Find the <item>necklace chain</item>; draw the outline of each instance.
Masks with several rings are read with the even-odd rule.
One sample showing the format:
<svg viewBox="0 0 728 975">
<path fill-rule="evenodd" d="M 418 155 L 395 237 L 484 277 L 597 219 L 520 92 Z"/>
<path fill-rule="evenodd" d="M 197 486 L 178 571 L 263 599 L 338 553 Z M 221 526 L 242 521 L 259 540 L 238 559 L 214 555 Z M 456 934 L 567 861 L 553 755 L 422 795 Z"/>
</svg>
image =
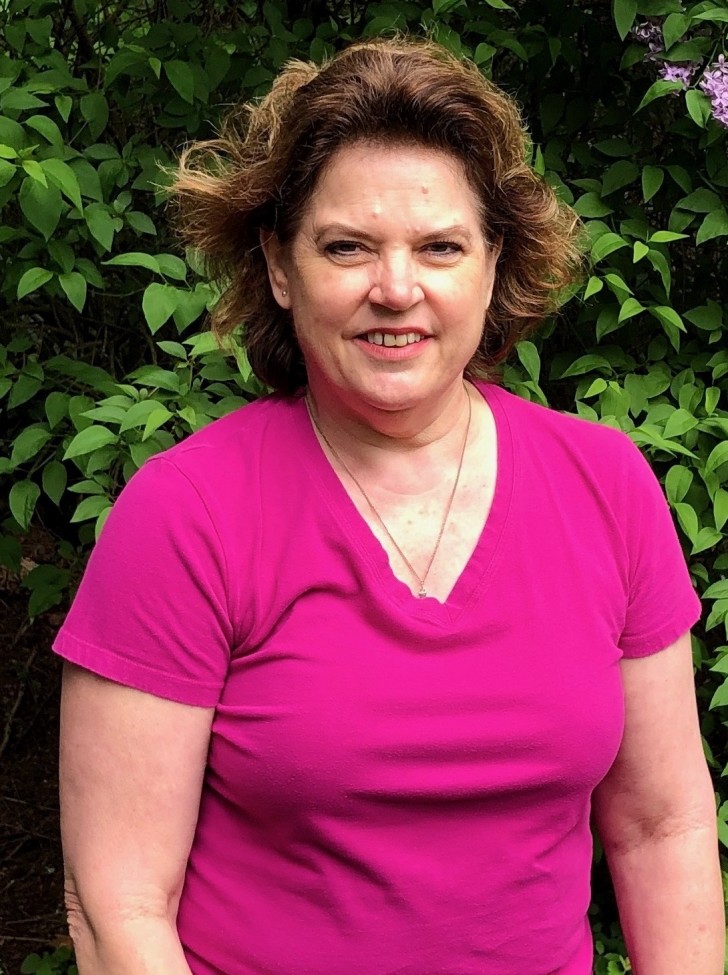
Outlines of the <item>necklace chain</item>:
<svg viewBox="0 0 728 975">
<path fill-rule="evenodd" d="M 465 389 L 468 400 L 468 417 L 456 474 L 433 549 L 423 575 L 420 576 L 395 539 L 359 480 L 324 433 L 317 419 L 309 393 L 306 394 L 306 403 L 311 421 L 329 450 L 354 483 L 399 555 L 419 585 L 418 598 L 425 598 L 427 594 L 425 584 L 441 543 L 461 476 L 471 423 L 472 413 L 472 399 Z"/>
</svg>

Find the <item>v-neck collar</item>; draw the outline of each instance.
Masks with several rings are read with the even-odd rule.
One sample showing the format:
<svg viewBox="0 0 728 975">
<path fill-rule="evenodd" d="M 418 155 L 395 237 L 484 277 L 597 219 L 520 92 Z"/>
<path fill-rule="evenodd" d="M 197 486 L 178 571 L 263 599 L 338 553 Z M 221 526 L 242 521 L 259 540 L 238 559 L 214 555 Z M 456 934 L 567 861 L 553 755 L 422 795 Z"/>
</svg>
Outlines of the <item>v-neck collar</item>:
<svg viewBox="0 0 728 975">
<path fill-rule="evenodd" d="M 310 419 L 303 395 L 295 404 L 296 421 L 300 428 L 297 440 L 302 449 L 304 466 L 321 494 L 342 536 L 368 565 L 373 595 L 395 607 L 410 617 L 436 625 L 454 624 L 473 601 L 481 597 L 492 579 L 501 552 L 503 536 L 508 523 L 515 477 L 515 461 L 514 442 L 505 403 L 508 394 L 493 384 L 475 381 L 472 386 L 482 395 L 492 412 L 495 424 L 497 461 L 495 490 L 490 508 L 474 550 L 444 603 L 433 597 L 418 598 L 392 571 L 387 553 L 359 511 L 329 461 L 319 442 Z"/>
</svg>

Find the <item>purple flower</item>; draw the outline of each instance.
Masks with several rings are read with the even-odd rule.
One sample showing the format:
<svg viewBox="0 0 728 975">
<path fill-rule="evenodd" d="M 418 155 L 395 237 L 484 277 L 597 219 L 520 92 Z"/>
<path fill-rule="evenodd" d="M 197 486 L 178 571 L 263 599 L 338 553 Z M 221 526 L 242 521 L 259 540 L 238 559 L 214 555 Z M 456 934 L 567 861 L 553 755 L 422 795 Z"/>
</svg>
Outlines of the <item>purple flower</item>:
<svg viewBox="0 0 728 975">
<path fill-rule="evenodd" d="M 682 83 L 686 88 L 691 85 L 695 75 L 700 67 L 700 62 L 682 62 L 684 63 L 672 64 L 666 63 L 661 66 L 658 71 L 660 79 L 667 81 L 673 81 Z"/>
<path fill-rule="evenodd" d="M 724 126 L 728 127 L 728 66 L 724 55 L 720 55 L 715 63 L 706 68 L 699 86 L 710 97 L 714 118 Z"/>
<path fill-rule="evenodd" d="M 635 39 L 647 45 L 651 53 L 657 53 L 664 50 L 664 42 L 661 27 L 657 24 L 649 22 L 646 22 L 634 28 L 631 32 Z"/>
</svg>

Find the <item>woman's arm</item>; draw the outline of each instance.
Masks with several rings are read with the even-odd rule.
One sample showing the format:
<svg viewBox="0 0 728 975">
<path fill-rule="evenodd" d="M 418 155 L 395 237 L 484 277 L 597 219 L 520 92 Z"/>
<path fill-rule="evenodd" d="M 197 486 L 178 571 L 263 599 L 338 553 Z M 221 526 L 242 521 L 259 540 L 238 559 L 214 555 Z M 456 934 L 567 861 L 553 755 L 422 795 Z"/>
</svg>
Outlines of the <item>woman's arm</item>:
<svg viewBox="0 0 728 975">
<path fill-rule="evenodd" d="M 79 975 L 190 975 L 176 931 L 176 914 L 196 822 L 213 710 L 175 703 L 105 680 L 70 664 L 65 665 L 61 715 L 60 779 L 61 783 L 61 824 L 64 853 L 69 928 L 76 950 Z"/>
<path fill-rule="evenodd" d="M 721 877 L 719 865 L 714 794 L 702 750 L 693 683 L 690 635 L 686 634 L 670 647 L 649 657 L 621 661 L 626 707 L 624 739 L 615 763 L 594 794 L 595 821 L 606 854 L 617 897 L 622 926 L 635 975 L 723 975 L 725 926 Z"/>
</svg>

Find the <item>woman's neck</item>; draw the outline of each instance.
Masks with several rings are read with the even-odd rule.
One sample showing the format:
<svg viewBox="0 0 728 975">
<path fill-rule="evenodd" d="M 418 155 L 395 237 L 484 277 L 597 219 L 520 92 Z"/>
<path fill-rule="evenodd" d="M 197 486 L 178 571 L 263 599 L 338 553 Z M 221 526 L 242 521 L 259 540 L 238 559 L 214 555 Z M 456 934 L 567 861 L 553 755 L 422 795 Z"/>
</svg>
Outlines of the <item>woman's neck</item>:
<svg viewBox="0 0 728 975">
<path fill-rule="evenodd" d="M 344 450 L 352 457 L 365 457 L 374 452 L 404 453 L 448 443 L 464 424 L 469 410 L 469 399 L 474 393 L 465 380 L 456 383 L 435 401 L 402 410 L 384 410 L 364 404 L 351 405 L 333 397 L 324 390 L 309 386 L 306 395 L 310 410 L 318 426 L 337 449 Z"/>
</svg>

